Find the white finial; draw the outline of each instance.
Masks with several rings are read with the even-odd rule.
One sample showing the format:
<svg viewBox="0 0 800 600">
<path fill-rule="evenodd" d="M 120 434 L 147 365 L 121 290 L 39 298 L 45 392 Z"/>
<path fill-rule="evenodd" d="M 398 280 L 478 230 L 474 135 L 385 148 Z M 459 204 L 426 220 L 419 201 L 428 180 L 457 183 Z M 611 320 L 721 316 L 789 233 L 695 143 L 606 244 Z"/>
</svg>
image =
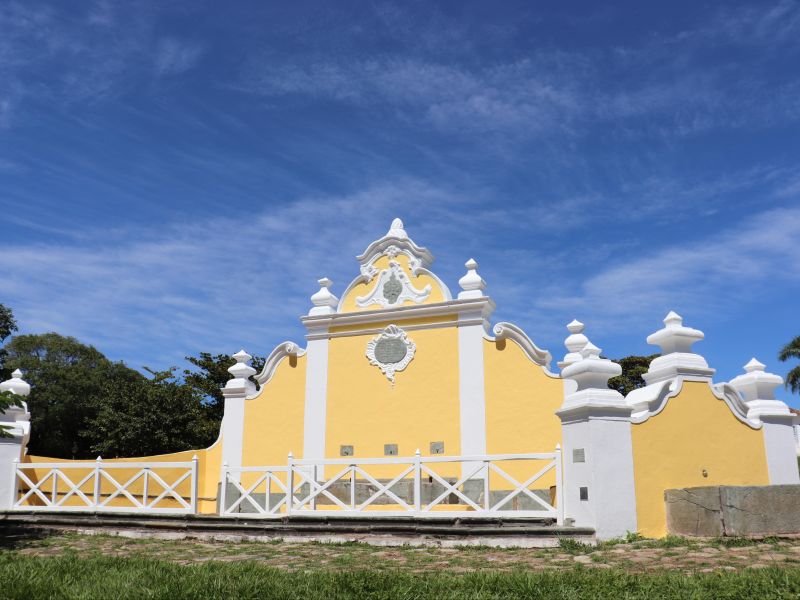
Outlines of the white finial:
<svg viewBox="0 0 800 600">
<path fill-rule="evenodd" d="M 621 374 L 621 366 L 605 358 L 600 358 L 601 349 L 587 339 L 580 352 L 576 353 L 578 358 L 565 365 L 562 370 L 562 378 L 571 379 L 578 383 L 576 392 L 589 389 L 596 390 L 603 390 L 603 394 L 614 391 L 608 389 L 607 383 L 610 378 Z M 618 396 L 619 396 L 618 392 L 613 392 Z"/>
<path fill-rule="evenodd" d="M 750 373 L 756 371 L 762 372 L 766 370 L 766 365 L 765 365 L 759 361 L 754 357 L 743 367 L 746 373 Z"/>
<path fill-rule="evenodd" d="M 765 417 L 777 417 L 783 419 L 788 419 L 793 416 L 787 405 L 782 401 L 775 399 L 775 389 L 783 383 L 783 378 L 775 374 L 766 372 L 765 365 L 753 357 L 744 367 L 745 373 L 734 378 L 729 383 L 742 397 L 748 407 L 747 419 L 761 419 Z"/>
<path fill-rule="evenodd" d="M 392 222 L 389 230 L 386 235 L 389 236 L 404 239 L 408 238 L 408 234 L 405 232 L 403 221 L 399 218 L 395 218 Z"/>
<path fill-rule="evenodd" d="M 583 333 L 585 325 L 574 318 L 567 326 L 570 335 L 565 340 L 565 346 L 569 351 L 564 357 L 562 361 L 558 363 L 559 367 L 563 368 L 569 364 L 579 361 L 582 358 L 581 351 L 589 342 L 588 338 Z"/>
<path fill-rule="evenodd" d="M 463 291 L 458 294 L 458 299 L 479 298 L 484 296 L 483 291 L 487 284 L 477 272 L 478 264 L 474 259 L 470 258 L 465 264 L 468 272 L 459 280 L 459 284 Z"/>
<path fill-rule="evenodd" d="M 249 361 L 253 358 L 243 349 L 231 356 L 236 360 L 235 364 L 228 368 L 228 372 L 233 376 L 233 379 L 229 381 L 229 384 L 236 379 L 242 379 L 247 380 L 251 376 L 256 374 L 256 370 L 249 365 Z"/>
<path fill-rule="evenodd" d="M 317 281 L 320 286 L 320 290 L 311 296 L 311 300 L 314 306 L 309 312 L 309 315 L 322 315 L 335 313 L 338 306 L 339 300 L 329 289 L 333 283 L 329 278 L 322 278 Z"/>
<path fill-rule="evenodd" d="M 656 358 L 651 362 L 648 372 L 642 375 L 647 384 L 657 383 L 680 376 L 710 380 L 715 371 L 709 368 L 705 359 L 700 355 L 692 352 L 692 344 L 704 339 L 704 332 L 683 325 L 683 318 L 674 311 L 670 311 L 663 320 L 664 327 L 647 337 L 647 344 L 661 346 L 661 356 Z"/>
<path fill-rule="evenodd" d="M 26 397 L 30 394 L 31 386 L 22 379 L 23 372 L 19 369 L 15 369 L 12 373 L 12 378 L 4 382 L 0 383 L 0 391 L 8 391 L 20 396 Z"/>
</svg>

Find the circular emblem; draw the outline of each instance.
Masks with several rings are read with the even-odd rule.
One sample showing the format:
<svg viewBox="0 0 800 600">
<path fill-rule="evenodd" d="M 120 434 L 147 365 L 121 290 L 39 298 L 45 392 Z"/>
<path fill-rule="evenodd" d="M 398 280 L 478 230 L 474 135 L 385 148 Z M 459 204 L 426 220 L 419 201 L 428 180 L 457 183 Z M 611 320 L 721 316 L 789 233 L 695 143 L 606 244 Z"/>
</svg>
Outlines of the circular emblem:
<svg viewBox="0 0 800 600">
<path fill-rule="evenodd" d="M 406 344 L 401 339 L 395 338 L 382 338 L 375 345 L 375 357 L 379 363 L 388 364 L 395 364 L 401 362 L 405 357 L 408 351 Z"/>
</svg>

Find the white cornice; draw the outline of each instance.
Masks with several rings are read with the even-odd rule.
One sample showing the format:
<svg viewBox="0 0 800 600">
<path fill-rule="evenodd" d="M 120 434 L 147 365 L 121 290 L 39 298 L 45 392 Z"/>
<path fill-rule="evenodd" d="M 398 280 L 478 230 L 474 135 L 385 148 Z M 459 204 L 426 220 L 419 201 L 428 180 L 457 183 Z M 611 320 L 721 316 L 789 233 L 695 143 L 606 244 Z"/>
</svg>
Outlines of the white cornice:
<svg viewBox="0 0 800 600">
<path fill-rule="evenodd" d="M 383 309 L 324 315 L 318 315 L 301 317 L 301 321 L 310 333 L 317 334 L 332 327 L 362 325 L 371 325 L 376 323 L 387 322 L 397 323 L 408 320 L 444 316 L 455 316 L 467 313 L 477 313 L 476 318 L 488 319 L 495 307 L 494 302 L 488 297 L 473 299 L 450 300 L 443 302 Z"/>
</svg>

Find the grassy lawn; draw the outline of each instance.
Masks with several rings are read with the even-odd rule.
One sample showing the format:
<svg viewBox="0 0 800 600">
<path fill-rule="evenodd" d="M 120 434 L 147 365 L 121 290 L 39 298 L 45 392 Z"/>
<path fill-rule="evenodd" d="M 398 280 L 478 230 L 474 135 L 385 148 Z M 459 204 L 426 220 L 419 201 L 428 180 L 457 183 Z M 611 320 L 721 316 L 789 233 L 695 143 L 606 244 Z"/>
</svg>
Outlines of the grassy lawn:
<svg viewBox="0 0 800 600">
<path fill-rule="evenodd" d="M 713 540 L 704 542 L 677 538 L 656 541 L 635 539 L 589 547 L 567 541 L 555 549 L 435 548 L 385 548 L 356 544 L 172 541 L 96 536 L 63 535 L 21 542 L 0 551 L 0 598 L 171 598 L 437 598 L 564 598 L 568 599 L 595 598 L 800 598 L 800 570 L 796 559 L 800 554 L 800 540 Z"/>
</svg>

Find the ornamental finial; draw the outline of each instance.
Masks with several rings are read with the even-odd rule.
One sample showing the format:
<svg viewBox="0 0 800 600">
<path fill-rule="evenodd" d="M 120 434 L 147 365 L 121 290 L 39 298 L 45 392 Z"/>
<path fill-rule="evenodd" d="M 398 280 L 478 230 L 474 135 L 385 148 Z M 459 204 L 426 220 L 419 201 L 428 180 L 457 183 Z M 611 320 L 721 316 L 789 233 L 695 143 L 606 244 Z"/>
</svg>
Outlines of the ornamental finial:
<svg viewBox="0 0 800 600">
<path fill-rule="evenodd" d="M 571 334 L 565 340 L 564 344 L 569 351 L 559 363 L 559 368 L 563 368 L 570 364 L 578 361 L 583 358 L 581 352 L 585 346 L 589 343 L 588 339 L 583 333 L 585 325 L 574 318 L 566 327 Z"/>
<path fill-rule="evenodd" d="M 386 235 L 389 236 L 403 239 L 408 238 L 408 235 L 405 231 L 403 221 L 399 218 L 395 218 L 392 222 L 389 230 Z"/>
<path fill-rule="evenodd" d="M 486 287 L 486 283 L 481 276 L 477 273 L 478 262 L 471 258 L 464 264 L 467 269 L 467 273 L 459 280 L 459 284 L 463 291 L 458 294 L 458 299 L 479 298 L 484 296 L 483 291 Z"/>
<path fill-rule="evenodd" d="M 311 300 L 314 306 L 309 312 L 309 315 L 317 315 L 332 314 L 336 312 L 339 300 L 329 289 L 333 283 L 329 278 L 322 278 L 317 281 L 320 286 L 320 290 L 311 296 Z"/>
</svg>

